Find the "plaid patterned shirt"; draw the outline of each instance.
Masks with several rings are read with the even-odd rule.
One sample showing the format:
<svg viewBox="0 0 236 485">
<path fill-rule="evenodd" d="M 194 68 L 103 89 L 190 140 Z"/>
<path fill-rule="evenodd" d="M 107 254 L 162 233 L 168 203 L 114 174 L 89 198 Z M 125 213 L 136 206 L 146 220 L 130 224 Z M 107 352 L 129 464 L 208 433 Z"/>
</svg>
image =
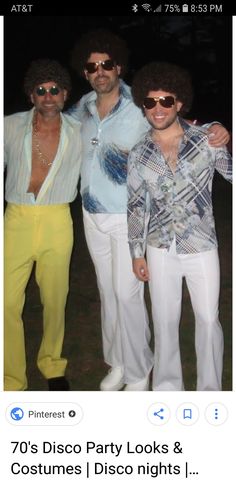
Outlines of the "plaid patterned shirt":
<svg viewBox="0 0 236 485">
<path fill-rule="evenodd" d="M 162 154 L 159 146 L 152 141 L 150 132 L 131 150 L 128 162 L 128 216 L 129 242 L 132 258 L 144 257 L 146 244 L 159 248 L 170 248 L 172 241 L 176 237 L 176 252 L 182 254 L 201 252 L 213 249 L 217 244 L 212 204 L 212 183 L 215 169 L 227 180 L 232 181 L 232 170 L 231 157 L 226 148 L 214 148 L 209 145 L 207 136 L 203 129 L 187 123 L 183 120 L 178 119 L 184 131 L 179 149 L 176 170 L 172 172 Z"/>
</svg>

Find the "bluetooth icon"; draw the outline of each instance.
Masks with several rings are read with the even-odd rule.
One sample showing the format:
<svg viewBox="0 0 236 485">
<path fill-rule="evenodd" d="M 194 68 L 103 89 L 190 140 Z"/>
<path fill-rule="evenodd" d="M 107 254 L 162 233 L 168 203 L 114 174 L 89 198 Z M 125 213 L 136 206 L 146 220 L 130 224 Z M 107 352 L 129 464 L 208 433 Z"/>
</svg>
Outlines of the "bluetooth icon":
<svg viewBox="0 0 236 485">
<path fill-rule="evenodd" d="M 138 10 L 138 5 L 136 4 L 135 3 L 132 7 L 133 12 L 135 12 L 135 14 Z"/>
</svg>

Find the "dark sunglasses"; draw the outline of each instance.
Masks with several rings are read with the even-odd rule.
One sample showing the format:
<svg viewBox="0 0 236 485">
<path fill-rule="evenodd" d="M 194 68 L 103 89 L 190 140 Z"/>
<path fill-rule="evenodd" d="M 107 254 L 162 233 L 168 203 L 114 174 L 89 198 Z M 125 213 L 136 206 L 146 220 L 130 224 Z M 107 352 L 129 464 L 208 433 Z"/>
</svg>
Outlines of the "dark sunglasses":
<svg viewBox="0 0 236 485">
<path fill-rule="evenodd" d="M 55 96 L 59 94 L 60 90 L 57 86 L 53 86 L 47 89 L 45 87 L 41 86 L 40 85 L 37 89 L 36 87 L 36 94 L 39 96 L 43 96 L 47 93 L 49 93 L 53 96 Z"/>
<path fill-rule="evenodd" d="M 93 62 L 89 62 L 85 64 L 85 70 L 90 74 L 92 74 L 94 73 L 98 70 L 99 64 L 104 70 L 108 71 L 112 70 L 115 66 L 115 62 L 111 59 L 106 59 L 108 60 Z"/>
<path fill-rule="evenodd" d="M 162 107 L 167 108 L 171 108 L 175 103 L 175 98 L 172 96 L 161 96 L 159 97 L 146 97 L 144 100 L 143 104 L 144 108 L 149 109 L 151 109 L 155 107 L 158 101 Z"/>
</svg>

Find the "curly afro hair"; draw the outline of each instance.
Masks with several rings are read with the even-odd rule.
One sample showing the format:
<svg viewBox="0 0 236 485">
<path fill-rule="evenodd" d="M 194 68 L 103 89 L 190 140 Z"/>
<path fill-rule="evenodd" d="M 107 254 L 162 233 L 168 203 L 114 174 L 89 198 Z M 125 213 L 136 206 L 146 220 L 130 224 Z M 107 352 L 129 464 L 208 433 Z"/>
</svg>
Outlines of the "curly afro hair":
<svg viewBox="0 0 236 485">
<path fill-rule="evenodd" d="M 53 81 L 62 89 L 66 89 L 69 93 L 71 89 L 71 81 L 69 72 L 63 67 L 61 65 L 58 61 L 49 59 L 39 59 L 31 62 L 24 79 L 24 90 L 27 96 L 30 96 L 37 85 L 51 81 Z"/>
<path fill-rule="evenodd" d="M 86 63 L 88 59 L 92 53 L 105 53 L 118 64 L 121 68 L 121 77 L 123 77 L 126 70 L 128 59 L 128 49 L 124 40 L 113 33 L 107 30 L 101 29 L 91 31 L 84 34 L 81 38 L 76 44 L 72 52 L 71 59 L 71 63 L 72 67 L 76 70 L 79 75 L 84 75 L 84 68 Z"/>
<path fill-rule="evenodd" d="M 132 86 L 132 93 L 135 104 L 143 110 L 143 104 L 144 98 L 148 96 L 149 91 L 156 91 L 160 90 L 168 92 L 175 95 L 177 99 L 183 103 L 183 105 L 180 111 L 181 115 L 187 113 L 191 108 L 193 93 L 192 85 L 190 75 L 186 70 L 174 64 L 163 62 L 152 62 L 141 68 L 135 75 Z"/>
</svg>

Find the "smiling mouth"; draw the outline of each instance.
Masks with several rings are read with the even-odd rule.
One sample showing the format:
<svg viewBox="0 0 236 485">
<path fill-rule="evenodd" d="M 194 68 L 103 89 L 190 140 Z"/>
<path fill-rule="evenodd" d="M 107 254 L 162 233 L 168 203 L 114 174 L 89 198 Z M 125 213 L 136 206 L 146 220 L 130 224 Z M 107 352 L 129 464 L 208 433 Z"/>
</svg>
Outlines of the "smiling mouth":
<svg viewBox="0 0 236 485">
<path fill-rule="evenodd" d="M 155 120 L 160 121 L 164 120 L 166 117 L 165 115 L 155 115 L 154 118 Z"/>
<path fill-rule="evenodd" d="M 46 107 L 50 107 L 48 108 L 52 107 L 55 107 L 56 105 L 54 103 L 48 104 L 49 103 L 44 103 L 43 106 Z"/>
</svg>

